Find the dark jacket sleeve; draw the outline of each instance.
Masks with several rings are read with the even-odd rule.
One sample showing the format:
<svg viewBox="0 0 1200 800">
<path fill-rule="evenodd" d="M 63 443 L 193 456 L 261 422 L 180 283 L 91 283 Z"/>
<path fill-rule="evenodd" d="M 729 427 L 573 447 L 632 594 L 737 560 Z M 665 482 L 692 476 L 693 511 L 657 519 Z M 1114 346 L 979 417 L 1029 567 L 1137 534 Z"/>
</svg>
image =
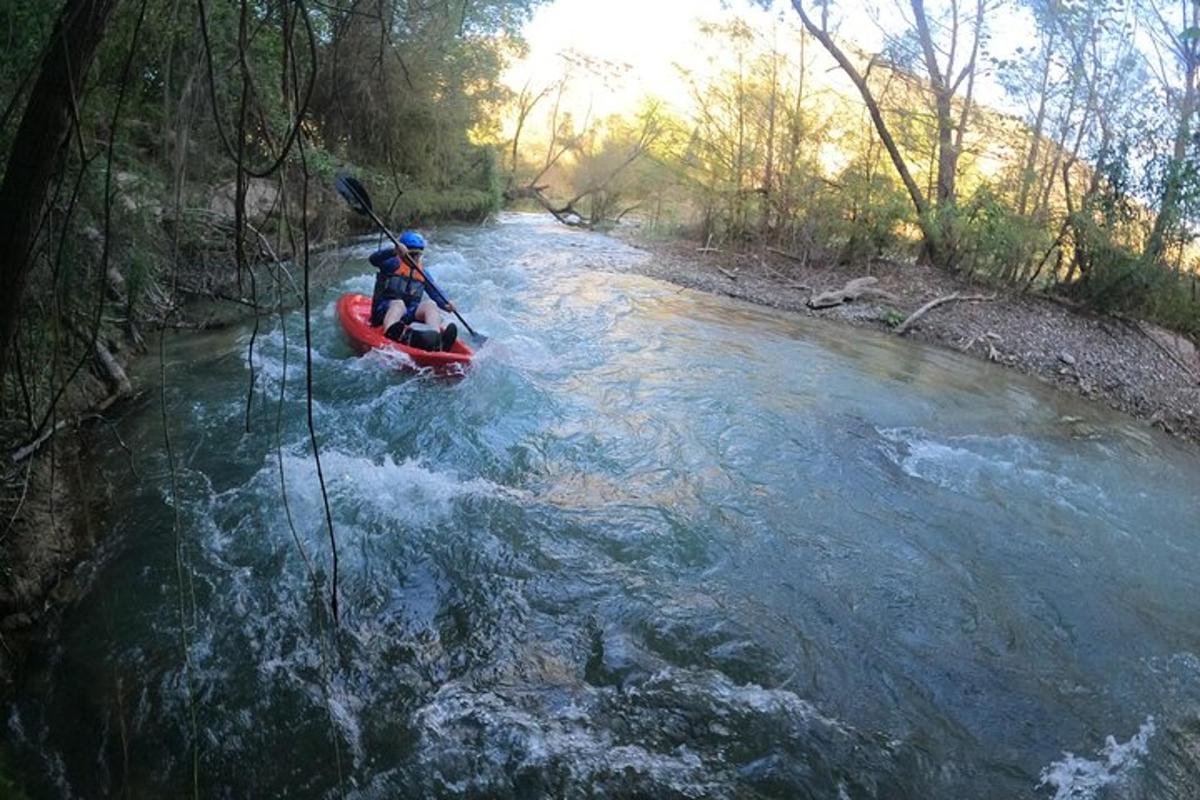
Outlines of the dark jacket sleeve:
<svg viewBox="0 0 1200 800">
<path fill-rule="evenodd" d="M 442 291 L 434 282 L 432 275 L 422 267 L 423 272 L 426 280 L 425 284 L 427 293 L 434 302 L 443 310 L 447 310 L 448 301 L 445 295 Z"/>
<path fill-rule="evenodd" d="M 386 286 L 387 277 L 385 273 L 381 271 L 376 276 L 373 289 L 372 300 L 372 307 L 378 304 L 383 296 L 384 287 Z"/>
<path fill-rule="evenodd" d="M 369 256 L 369 262 L 374 266 L 382 271 L 389 273 L 393 272 L 400 264 L 400 260 L 393 247 L 388 247 L 379 250 Z"/>
</svg>

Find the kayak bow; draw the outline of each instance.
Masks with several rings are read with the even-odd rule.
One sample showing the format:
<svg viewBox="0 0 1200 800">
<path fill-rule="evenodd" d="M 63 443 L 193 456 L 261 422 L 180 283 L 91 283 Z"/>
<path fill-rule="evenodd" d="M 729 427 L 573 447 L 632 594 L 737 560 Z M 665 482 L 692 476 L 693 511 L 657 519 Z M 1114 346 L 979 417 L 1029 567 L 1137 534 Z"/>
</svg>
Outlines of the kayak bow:
<svg viewBox="0 0 1200 800">
<path fill-rule="evenodd" d="M 369 323 L 371 308 L 371 299 L 361 294 L 349 293 L 339 298 L 337 305 L 338 318 L 351 344 L 360 355 L 374 349 L 399 351 L 408 357 L 412 364 L 404 363 L 405 367 L 433 369 L 437 373 L 461 372 L 469 365 L 474 355 L 473 351 L 460 337 L 447 352 L 422 350 L 389 339 L 385 336 L 381 327 L 371 327 Z"/>
</svg>

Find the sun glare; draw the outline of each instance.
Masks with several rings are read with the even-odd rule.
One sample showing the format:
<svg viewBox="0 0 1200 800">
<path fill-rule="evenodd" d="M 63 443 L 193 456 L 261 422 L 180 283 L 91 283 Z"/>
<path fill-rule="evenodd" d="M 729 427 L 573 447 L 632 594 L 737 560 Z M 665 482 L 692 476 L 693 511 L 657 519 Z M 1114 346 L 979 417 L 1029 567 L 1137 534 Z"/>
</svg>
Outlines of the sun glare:
<svg viewBox="0 0 1200 800">
<path fill-rule="evenodd" d="M 729 62 L 731 48 L 700 32 L 700 23 L 718 23 L 741 19 L 768 39 L 800 23 L 788 4 L 777 4 L 769 11 L 743 0 L 611 0 L 602 4 L 587 0 L 558 0 L 540 8 L 525 29 L 529 56 L 513 64 L 502 78 L 507 86 L 518 92 L 527 86 L 538 89 L 570 76 L 562 107 L 577 119 L 631 112 L 649 95 L 665 102 L 677 112 L 687 114 L 694 104 L 680 69 L 702 73 Z M 866 52 L 876 52 L 883 46 L 884 32 L 890 26 L 889 15 L 899 13 L 886 2 L 871 10 L 848 6 L 835 32 Z M 988 45 L 993 56 L 1010 57 L 1017 46 L 1028 43 L 1032 22 L 1026 11 L 1003 9 L 996 11 L 995 35 Z M 984 74 L 975 89 L 981 103 L 1004 111 L 1004 95 L 997 85 Z M 853 91 L 841 75 L 823 70 L 809 79 Z M 583 59 L 593 62 L 596 71 L 579 66 Z M 789 41 L 776 41 L 782 51 L 791 50 Z"/>
<path fill-rule="evenodd" d="M 652 95 L 683 111 L 691 104 L 686 85 L 680 78 L 679 68 L 701 68 L 710 54 L 704 53 L 697 22 L 727 19 L 738 13 L 749 14 L 753 9 L 742 3 L 726 3 L 732 8 L 723 10 L 721 0 L 672 0 L 661 2 L 625 0 L 597 3 L 587 0 L 561 0 L 540 8 L 524 32 L 530 48 L 528 56 L 512 66 L 503 79 L 512 90 L 550 85 L 569 74 L 570 80 L 563 107 L 578 119 L 590 114 L 594 119 L 633 110 L 647 95 Z M 580 55 L 598 66 L 594 72 L 578 65 Z"/>
</svg>

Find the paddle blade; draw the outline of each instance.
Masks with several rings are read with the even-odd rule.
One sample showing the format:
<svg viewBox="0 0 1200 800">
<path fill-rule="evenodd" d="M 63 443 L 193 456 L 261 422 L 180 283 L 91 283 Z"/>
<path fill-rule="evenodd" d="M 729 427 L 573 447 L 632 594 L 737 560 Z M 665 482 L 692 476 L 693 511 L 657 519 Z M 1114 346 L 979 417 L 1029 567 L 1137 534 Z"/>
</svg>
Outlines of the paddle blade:
<svg viewBox="0 0 1200 800">
<path fill-rule="evenodd" d="M 370 215 L 372 208 L 371 202 L 364 186 L 355 178 L 347 174 L 341 174 L 335 180 L 335 188 L 355 212 L 364 215 Z"/>
</svg>

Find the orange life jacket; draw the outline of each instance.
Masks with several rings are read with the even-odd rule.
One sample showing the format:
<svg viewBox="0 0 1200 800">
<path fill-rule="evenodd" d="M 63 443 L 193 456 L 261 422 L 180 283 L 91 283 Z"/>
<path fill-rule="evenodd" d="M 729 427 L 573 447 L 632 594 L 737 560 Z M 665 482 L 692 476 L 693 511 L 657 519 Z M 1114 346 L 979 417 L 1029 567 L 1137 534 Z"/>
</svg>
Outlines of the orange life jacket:
<svg viewBox="0 0 1200 800">
<path fill-rule="evenodd" d="M 407 304 L 419 301 L 424 294 L 425 284 L 423 272 L 410 266 L 405 259 L 401 258 L 398 266 L 386 279 L 383 289 L 383 296 L 388 299 L 402 299 Z"/>
</svg>

